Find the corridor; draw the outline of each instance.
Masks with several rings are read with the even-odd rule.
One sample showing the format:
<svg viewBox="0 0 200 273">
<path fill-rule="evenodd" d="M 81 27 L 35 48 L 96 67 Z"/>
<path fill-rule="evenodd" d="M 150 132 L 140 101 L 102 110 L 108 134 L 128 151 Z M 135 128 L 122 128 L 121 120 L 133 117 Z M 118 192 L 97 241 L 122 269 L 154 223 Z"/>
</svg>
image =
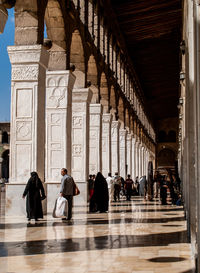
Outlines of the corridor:
<svg viewBox="0 0 200 273">
<path fill-rule="evenodd" d="M 137 272 L 142 273 L 158 273 L 171 272 L 176 273 L 180 272 L 185 273 L 193 272 L 194 265 L 191 253 L 191 247 L 187 239 L 186 222 L 184 218 L 184 212 L 182 207 L 170 206 L 162 206 L 158 200 L 152 202 L 146 201 L 139 197 L 132 197 L 132 201 L 128 202 L 124 200 L 111 204 L 109 213 L 88 213 L 88 207 L 78 206 L 74 208 L 73 221 L 65 223 L 58 219 L 53 219 L 50 214 L 43 221 L 27 223 L 26 217 L 6 217 L 4 214 L 4 193 L 1 200 L 0 247 L 0 272 L 5 273 L 18 272 L 22 273 L 35 272 L 68 272 L 72 273 L 76 272 L 83 273 L 90 272 L 133 273 Z"/>
</svg>

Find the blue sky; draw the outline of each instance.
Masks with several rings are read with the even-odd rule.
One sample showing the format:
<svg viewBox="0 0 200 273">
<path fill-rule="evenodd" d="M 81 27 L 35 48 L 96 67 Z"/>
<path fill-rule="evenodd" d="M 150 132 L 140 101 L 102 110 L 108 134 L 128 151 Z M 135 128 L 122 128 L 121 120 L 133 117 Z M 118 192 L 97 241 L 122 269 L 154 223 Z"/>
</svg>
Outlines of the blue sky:
<svg viewBox="0 0 200 273">
<path fill-rule="evenodd" d="M 7 22 L 3 34 L 0 34 L 0 121 L 10 121 L 10 103 L 11 91 L 10 87 L 11 71 L 11 67 L 9 59 L 7 52 L 7 46 L 10 45 L 14 45 L 14 9 L 9 9 L 8 12 L 9 14 Z"/>
</svg>

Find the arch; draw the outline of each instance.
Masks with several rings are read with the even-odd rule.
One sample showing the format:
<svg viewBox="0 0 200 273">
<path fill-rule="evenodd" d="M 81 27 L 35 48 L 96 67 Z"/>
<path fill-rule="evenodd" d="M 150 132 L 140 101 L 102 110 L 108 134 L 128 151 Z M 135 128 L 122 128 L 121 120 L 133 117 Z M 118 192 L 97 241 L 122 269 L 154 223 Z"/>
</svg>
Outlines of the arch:
<svg viewBox="0 0 200 273">
<path fill-rule="evenodd" d="M 109 111 L 109 98 L 108 87 L 107 80 L 106 76 L 104 72 L 102 72 L 100 82 L 100 91 L 101 103 L 103 106 L 103 111 L 104 113 L 108 113 Z"/>
<path fill-rule="evenodd" d="M 8 134 L 5 130 L 2 134 L 2 143 L 4 143 L 8 144 Z"/>
<path fill-rule="evenodd" d="M 120 125 L 121 128 L 124 128 L 125 124 L 125 120 L 124 109 L 124 103 L 122 98 L 120 96 L 118 104 L 118 114 L 120 121 L 121 124 Z"/>
<path fill-rule="evenodd" d="M 176 131 L 172 130 L 171 129 L 168 133 L 168 137 L 167 138 L 168 142 L 176 142 Z"/>
<path fill-rule="evenodd" d="M 175 166 L 176 159 L 176 155 L 174 151 L 168 148 L 165 148 L 161 150 L 158 154 L 157 160 L 157 164 L 159 167 L 163 166 L 161 167 L 166 167 Z"/>
<path fill-rule="evenodd" d="M 161 142 L 166 142 L 167 138 L 167 135 L 165 131 L 161 130 L 160 132 L 159 130 L 158 137 L 158 142 L 163 143 Z"/>
<path fill-rule="evenodd" d="M 2 178 L 4 178 L 8 183 L 9 175 L 9 150 L 5 150 L 2 154 L 2 161 L 1 168 Z"/>
<path fill-rule="evenodd" d="M 48 3 L 45 12 L 45 20 L 47 35 L 50 40 L 51 40 L 52 44 L 52 45 L 49 51 L 50 55 L 49 64 L 48 70 L 65 70 L 67 67 L 67 50 L 65 30 L 65 26 L 64 19 L 61 7 L 58 1 L 56 0 L 48 0 Z"/>
</svg>

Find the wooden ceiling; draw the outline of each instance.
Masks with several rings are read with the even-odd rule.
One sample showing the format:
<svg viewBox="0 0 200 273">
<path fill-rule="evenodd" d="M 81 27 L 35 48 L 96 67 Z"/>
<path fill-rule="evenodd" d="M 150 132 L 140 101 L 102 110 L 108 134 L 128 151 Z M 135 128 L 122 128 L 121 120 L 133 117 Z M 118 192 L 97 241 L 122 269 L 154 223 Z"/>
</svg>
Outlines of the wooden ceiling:
<svg viewBox="0 0 200 273">
<path fill-rule="evenodd" d="M 110 0 L 113 9 L 116 15 L 118 23 L 124 38 L 129 55 L 131 58 L 145 96 L 146 106 L 156 127 L 156 120 L 172 117 L 176 117 L 178 114 L 177 103 L 178 105 L 179 90 L 180 52 L 179 47 L 181 40 L 182 18 L 182 0 Z"/>
</svg>

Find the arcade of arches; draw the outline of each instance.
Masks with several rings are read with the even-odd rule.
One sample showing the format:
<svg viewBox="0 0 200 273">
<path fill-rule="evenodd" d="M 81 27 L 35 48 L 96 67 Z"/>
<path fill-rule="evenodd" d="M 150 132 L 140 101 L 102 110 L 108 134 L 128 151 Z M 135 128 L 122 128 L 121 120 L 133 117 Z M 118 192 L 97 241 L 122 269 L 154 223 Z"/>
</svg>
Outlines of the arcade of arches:
<svg viewBox="0 0 200 273">
<path fill-rule="evenodd" d="M 200 260 L 197 254 L 200 249 L 200 162 L 199 158 L 200 132 L 200 113 L 199 109 L 200 89 L 199 71 L 200 67 L 199 45 L 200 31 L 200 2 L 196 0 L 151 0 L 147 1 L 115 0 L 26 0 L 1 0 L 0 5 L 0 30 L 2 34 L 8 16 L 7 9 L 14 7 L 15 13 L 15 45 L 7 47 L 12 69 L 11 84 L 11 96 L 10 161 L 9 182 L 6 186 L 6 204 L 5 211 L 7 216 L 25 215 L 25 207 L 21 195 L 32 170 L 37 171 L 45 186 L 47 198 L 44 202 L 44 210 L 48 215 L 53 209 L 55 198 L 60 186 L 60 168 L 66 167 L 75 180 L 82 193 L 75 198 L 75 206 L 87 206 L 87 176 L 101 171 L 105 177 L 109 173 L 119 172 L 123 178 L 129 173 L 134 178 L 148 175 L 148 163 L 153 162 L 153 169 L 171 169 L 182 180 L 182 196 L 193 254 L 196 259 L 197 269 L 200 273 Z M 47 38 L 43 38 L 46 27 Z"/>
</svg>

